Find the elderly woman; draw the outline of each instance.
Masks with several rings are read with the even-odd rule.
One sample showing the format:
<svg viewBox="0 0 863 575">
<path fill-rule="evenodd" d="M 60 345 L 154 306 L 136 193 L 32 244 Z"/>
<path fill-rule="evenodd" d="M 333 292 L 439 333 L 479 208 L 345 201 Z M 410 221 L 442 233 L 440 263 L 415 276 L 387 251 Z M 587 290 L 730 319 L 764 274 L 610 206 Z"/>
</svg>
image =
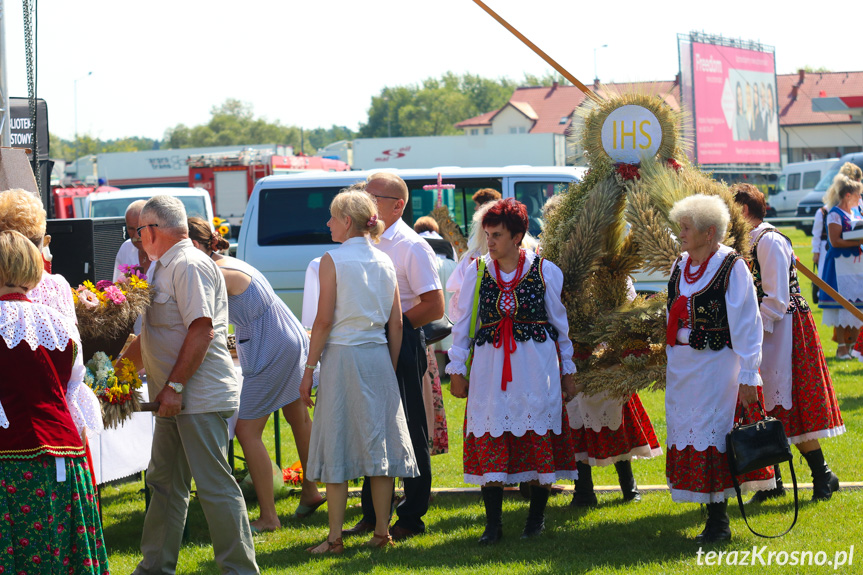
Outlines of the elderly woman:
<svg viewBox="0 0 863 575">
<path fill-rule="evenodd" d="M 43 264 L 39 250 L 23 235 L 15 231 L 1 231 L 0 236 L 0 326 L 5 327 L 0 343 L 0 365 L 4 373 L 0 380 L 0 477 L 4 491 L 0 512 L 6 517 L 0 524 L 0 538 L 9 549 L 0 556 L 0 573 L 44 573 L 99 574 L 108 572 L 107 556 L 90 473 L 85 460 L 84 447 L 65 400 L 66 389 L 80 345 L 72 333 L 68 319 L 48 306 L 30 301 L 25 294 L 42 280 Z"/>
<path fill-rule="evenodd" d="M 253 532 L 271 531 L 281 527 L 274 501 L 271 459 L 262 440 L 263 432 L 271 413 L 280 409 L 291 427 L 302 467 L 306 469 L 312 422 L 305 406 L 300 400 L 299 389 L 308 353 L 309 341 L 305 331 L 288 307 L 278 297 L 265 277 L 256 269 L 242 261 L 217 253 L 228 247 L 228 241 L 212 230 L 208 222 L 198 217 L 188 219 L 190 238 L 194 246 L 209 256 L 218 266 L 224 277 L 228 294 L 229 321 L 236 329 L 237 353 L 243 373 L 243 383 L 236 432 L 244 453 L 260 507 L 260 518 L 250 524 Z M 306 518 L 326 501 L 321 497 L 314 482 L 304 478 L 295 518 Z"/>
<path fill-rule="evenodd" d="M 810 307 L 801 294 L 797 277 L 796 260 L 790 240 L 771 225 L 763 221 L 766 205 L 763 194 L 751 184 L 738 184 L 734 186 L 735 202 L 742 206 L 743 215 L 753 227 L 750 236 L 752 247 L 751 267 L 764 328 L 762 361 L 760 369 L 764 387 L 764 405 L 769 415 L 782 421 L 790 443 L 795 444 L 810 466 L 813 478 L 813 500 L 828 500 L 839 487 L 839 480 L 826 464 L 818 439 L 841 435 L 845 429 Z M 756 492 L 752 501 L 759 502 L 783 495 L 784 491 L 778 466 L 774 466 L 776 486 L 773 490 Z"/>
<path fill-rule="evenodd" d="M 560 299 L 564 275 L 555 264 L 519 247 L 528 227 L 527 208 L 509 197 L 497 202 L 485 213 L 482 222 L 489 253 L 471 266 L 465 276 L 458 308 L 459 319 L 453 330 L 454 340 L 447 371 L 451 376 L 451 393 L 457 397 L 467 397 L 464 432 L 464 481 L 480 485 L 486 513 L 486 527 L 478 543 L 485 545 L 498 542 L 502 536 L 502 510 L 503 484 L 531 481 L 529 514 L 522 534 L 523 538 L 539 535 L 544 530 L 544 513 L 551 485 L 557 480 L 577 478 L 575 456 L 562 396 L 569 402 L 576 391 L 572 376 L 576 370 L 571 358 L 573 349 L 569 338 L 566 311 Z M 466 365 L 472 336 L 469 332 L 473 307 L 482 326 L 478 331 L 468 387 Z"/>
<path fill-rule="evenodd" d="M 670 213 L 671 220 L 678 224 L 682 254 L 674 263 L 668 285 L 667 381 L 666 392 L 667 445 L 666 468 L 667 481 L 674 501 L 707 504 L 706 528 L 695 538 L 699 542 L 707 543 L 731 539 L 727 510 L 727 500 L 734 492 L 726 455 L 726 435 L 732 429 L 738 407 L 738 394 L 746 406 L 756 402 L 761 381 L 759 374 L 763 326 L 753 281 L 745 261 L 739 254 L 722 244 L 730 219 L 728 207 L 716 196 L 695 195 L 676 202 Z M 759 470 L 740 478 L 741 488 L 748 491 L 775 487 L 771 470 Z"/>
<path fill-rule="evenodd" d="M 46 213 L 39 198 L 33 194 L 23 189 L 13 189 L 0 192 L 0 231 L 12 230 L 17 231 L 30 240 L 41 253 L 46 237 Z M 103 429 L 100 404 L 92 390 L 83 383 L 85 371 L 83 359 L 80 353 L 75 355 L 75 364 L 67 383 L 66 400 L 77 429 L 83 435 L 86 428 L 99 434 Z M 70 285 L 64 277 L 58 274 L 51 274 L 43 269 L 40 281 L 27 295 L 30 301 L 48 306 L 63 315 L 69 324 L 70 333 L 76 341 L 80 341 L 77 325 L 77 319 Z"/>
<path fill-rule="evenodd" d="M 326 483 L 329 518 L 329 535 L 323 543 L 306 549 L 314 554 L 343 552 L 342 530 L 348 492 L 347 481 L 363 476 L 369 476 L 376 521 L 374 534 L 367 546 L 384 547 L 393 543 L 389 532 L 390 508 L 395 477 L 417 477 L 419 473 L 401 401 L 395 372 L 402 340 L 402 315 L 395 269 L 389 257 L 372 246 L 384 231 L 373 197 L 361 189 L 349 189 L 337 195 L 330 206 L 331 218 L 327 223 L 334 241 L 343 245 L 324 254 L 320 266 L 319 305 L 312 331 L 310 350 L 300 389 L 300 396 L 305 404 L 315 409 L 306 475 L 309 479 Z M 311 400 L 313 372 L 320 359 L 321 369 L 316 403 Z"/>
<path fill-rule="evenodd" d="M 843 239 L 843 233 L 852 230 L 856 222 L 863 220 L 858 208 L 863 190 L 863 185 L 845 176 L 838 176 L 825 195 L 825 204 L 832 206 L 827 215 L 826 222 L 828 233 L 828 248 L 822 262 L 822 279 L 858 308 L 863 310 L 863 262 L 861 258 L 863 239 Z M 863 323 L 843 308 L 822 289 L 819 293 L 819 307 L 823 310 L 822 323 L 834 327 L 833 338 L 838 344 L 836 355 L 837 359 L 851 359 L 850 349 L 856 341 Z"/>
</svg>

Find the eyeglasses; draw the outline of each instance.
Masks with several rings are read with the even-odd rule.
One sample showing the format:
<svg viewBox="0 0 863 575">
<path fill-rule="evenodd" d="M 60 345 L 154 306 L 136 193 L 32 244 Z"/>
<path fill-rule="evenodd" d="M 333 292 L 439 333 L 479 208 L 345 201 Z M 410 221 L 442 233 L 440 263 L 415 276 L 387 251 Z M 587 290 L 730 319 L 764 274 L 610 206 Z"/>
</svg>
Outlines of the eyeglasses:
<svg viewBox="0 0 863 575">
<path fill-rule="evenodd" d="M 160 226 L 156 223 L 152 224 L 147 224 L 136 228 L 136 233 L 140 236 L 142 230 L 149 227 L 158 227 Z"/>
<path fill-rule="evenodd" d="M 377 200 L 383 198 L 388 199 L 392 199 L 397 201 L 403 199 L 399 197 L 388 196 L 382 195 L 369 194 L 371 195 Z"/>
</svg>

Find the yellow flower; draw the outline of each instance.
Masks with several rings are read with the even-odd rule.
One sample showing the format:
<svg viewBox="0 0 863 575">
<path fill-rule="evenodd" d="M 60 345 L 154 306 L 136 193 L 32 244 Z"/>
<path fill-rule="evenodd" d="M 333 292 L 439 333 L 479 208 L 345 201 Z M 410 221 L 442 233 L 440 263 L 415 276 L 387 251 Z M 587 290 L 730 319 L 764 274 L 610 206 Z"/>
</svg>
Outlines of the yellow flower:
<svg viewBox="0 0 863 575">
<path fill-rule="evenodd" d="M 230 228 L 226 225 L 221 225 L 218 229 L 219 233 L 223 236 L 227 236 L 230 232 Z"/>
<path fill-rule="evenodd" d="M 212 221 L 214 227 L 218 227 L 224 220 L 217 216 L 215 216 Z"/>
</svg>

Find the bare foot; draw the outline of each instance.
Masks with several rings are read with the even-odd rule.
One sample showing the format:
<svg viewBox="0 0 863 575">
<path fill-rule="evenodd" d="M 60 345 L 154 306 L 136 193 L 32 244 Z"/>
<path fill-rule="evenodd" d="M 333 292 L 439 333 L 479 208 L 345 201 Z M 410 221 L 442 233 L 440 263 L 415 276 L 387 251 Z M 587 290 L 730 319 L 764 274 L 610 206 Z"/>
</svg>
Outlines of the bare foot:
<svg viewBox="0 0 863 575">
<path fill-rule="evenodd" d="M 342 553 L 344 549 L 341 537 L 340 537 L 332 541 L 327 540 L 316 546 L 310 547 L 305 550 L 311 554 L 328 554 L 326 553 L 338 554 Z"/>
<path fill-rule="evenodd" d="M 282 527 L 278 519 L 274 522 L 270 521 L 266 521 L 259 519 L 253 522 L 250 522 L 250 525 L 253 529 L 253 531 L 261 532 L 265 532 L 274 531 Z"/>
</svg>

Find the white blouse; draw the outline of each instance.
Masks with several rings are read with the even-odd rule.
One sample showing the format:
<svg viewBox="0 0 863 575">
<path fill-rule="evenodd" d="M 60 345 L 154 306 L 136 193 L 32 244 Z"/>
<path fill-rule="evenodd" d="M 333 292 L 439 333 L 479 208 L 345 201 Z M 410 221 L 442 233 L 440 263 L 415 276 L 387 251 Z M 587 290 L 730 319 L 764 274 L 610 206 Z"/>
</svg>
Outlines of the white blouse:
<svg viewBox="0 0 863 575">
<path fill-rule="evenodd" d="M 487 343 L 476 347 L 471 369 L 466 416 L 465 434 L 472 433 L 476 438 L 488 433 L 497 438 L 507 431 L 519 437 L 529 430 L 544 436 L 549 430 L 561 434 L 563 404 L 561 396 L 560 375 L 576 373 L 576 368 L 572 360 L 573 347 L 568 337 L 568 319 L 560 296 L 563 284 L 563 273 L 557 266 L 544 259 L 541 270 L 545 283 L 545 309 L 550 323 L 557 329 L 562 369 L 559 363 L 555 342 L 549 338 L 541 344 L 532 339 L 516 343 L 516 349 L 511 356 L 512 381 L 508 383 L 506 392 L 500 388 L 504 361 L 504 350 Z M 477 263 L 466 270 L 458 305 L 459 319 L 453 328 L 453 344 L 449 351 L 450 362 L 446 369 L 447 374 L 465 374 L 471 336 L 469 332 L 477 275 Z M 537 256 L 528 250 L 523 269 L 528 270 Z M 494 270 L 493 260 L 486 254 L 485 259 L 487 269 Z M 513 280 L 516 270 L 508 274 L 501 273 L 503 281 Z"/>
</svg>

